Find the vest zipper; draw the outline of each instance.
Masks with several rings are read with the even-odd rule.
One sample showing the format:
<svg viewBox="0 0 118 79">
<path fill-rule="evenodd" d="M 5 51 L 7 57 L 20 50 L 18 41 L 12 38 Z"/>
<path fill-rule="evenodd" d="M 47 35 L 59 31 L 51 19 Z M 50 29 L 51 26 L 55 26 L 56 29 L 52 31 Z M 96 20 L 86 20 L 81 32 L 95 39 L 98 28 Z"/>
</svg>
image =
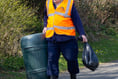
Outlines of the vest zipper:
<svg viewBox="0 0 118 79">
<path fill-rule="evenodd" d="M 53 23 L 54 35 L 53 34 L 54 38 L 53 40 L 55 44 L 56 42 L 55 34 L 56 34 L 54 27 L 54 23 L 55 17 L 55 11 L 54 13 Z"/>
<path fill-rule="evenodd" d="M 53 24 L 53 28 L 54 30 L 54 25 L 55 15 L 55 11 L 54 13 Z M 54 32 L 55 34 L 55 29 Z"/>
</svg>

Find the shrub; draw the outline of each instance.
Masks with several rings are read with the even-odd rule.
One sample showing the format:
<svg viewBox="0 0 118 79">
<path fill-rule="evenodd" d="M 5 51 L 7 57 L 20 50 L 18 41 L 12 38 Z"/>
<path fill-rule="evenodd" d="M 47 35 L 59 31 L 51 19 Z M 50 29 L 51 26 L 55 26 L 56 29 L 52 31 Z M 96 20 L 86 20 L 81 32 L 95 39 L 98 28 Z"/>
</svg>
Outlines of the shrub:
<svg viewBox="0 0 118 79">
<path fill-rule="evenodd" d="M 21 3 L 20 0 L 0 0 L 0 53 L 1 53 L 7 56 L 8 54 L 11 55 L 17 55 L 19 51 L 20 47 L 20 45 L 19 41 L 22 36 L 26 34 L 30 34 L 35 32 L 37 32 L 35 31 L 40 32 L 42 28 L 41 25 L 42 27 L 42 22 L 36 18 L 38 17 L 36 16 L 35 15 L 35 11 L 31 8 L 27 7 L 26 5 Z"/>
<path fill-rule="evenodd" d="M 97 38 L 96 40 L 98 39 L 99 35 L 98 37 L 99 33 L 100 35 L 104 32 L 101 31 L 107 31 L 108 29 L 108 28 L 112 28 L 113 24 L 117 25 L 116 24 L 116 23 L 118 19 L 117 20 L 118 16 L 118 0 L 75 0 L 75 4 L 82 20 L 83 26 L 84 24 L 85 32 L 87 29 L 87 35 L 89 39 L 94 40 L 94 38 Z M 106 32 L 104 33 L 108 34 L 108 32 Z M 114 28 L 118 28 L 117 26 Z M 94 33 L 91 32 L 96 32 Z M 105 28 L 106 26 L 107 28 Z M 103 26 L 105 27 L 102 27 Z M 114 31 L 115 33 L 115 30 Z"/>
<path fill-rule="evenodd" d="M 109 35 L 116 35 L 116 33 L 114 29 L 113 28 L 109 28 L 106 30 L 106 34 Z"/>
<path fill-rule="evenodd" d="M 35 14 L 38 15 L 38 16 L 41 20 L 43 17 L 43 12 L 44 14 L 43 10 L 44 12 L 45 2 L 47 0 L 19 0 L 23 3 L 26 3 L 28 7 L 29 5 L 31 7 L 35 10 L 36 10 Z"/>
</svg>

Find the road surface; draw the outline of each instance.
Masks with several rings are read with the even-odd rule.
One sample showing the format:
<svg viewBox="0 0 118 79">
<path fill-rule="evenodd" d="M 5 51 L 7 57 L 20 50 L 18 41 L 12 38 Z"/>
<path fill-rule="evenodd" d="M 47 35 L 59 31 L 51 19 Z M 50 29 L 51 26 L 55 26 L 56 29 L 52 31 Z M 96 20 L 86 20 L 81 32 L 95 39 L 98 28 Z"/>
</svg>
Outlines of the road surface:
<svg viewBox="0 0 118 79">
<path fill-rule="evenodd" d="M 95 71 L 94 72 L 86 68 L 82 68 L 81 67 L 80 72 L 81 73 L 77 74 L 77 79 L 118 79 L 118 61 L 116 61 L 108 63 L 100 64 L 97 70 Z M 65 73 L 60 73 L 59 79 L 70 79 L 70 77 L 68 72 L 63 72 Z"/>
</svg>

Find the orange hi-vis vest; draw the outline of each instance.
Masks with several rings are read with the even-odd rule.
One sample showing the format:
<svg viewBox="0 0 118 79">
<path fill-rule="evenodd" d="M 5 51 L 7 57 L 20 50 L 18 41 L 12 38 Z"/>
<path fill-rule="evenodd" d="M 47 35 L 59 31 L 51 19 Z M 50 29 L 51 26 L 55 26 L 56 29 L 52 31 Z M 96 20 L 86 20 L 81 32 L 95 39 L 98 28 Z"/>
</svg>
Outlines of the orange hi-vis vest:
<svg viewBox="0 0 118 79">
<path fill-rule="evenodd" d="M 56 9 L 54 8 L 53 4 L 53 0 L 48 0 L 46 1 L 47 13 L 48 18 L 47 21 L 47 30 L 45 36 L 46 34 L 46 38 L 49 38 L 53 36 L 54 34 L 55 33 L 59 35 L 60 35 L 75 36 L 76 32 L 75 34 L 75 28 L 71 18 L 71 13 L 73 2 L 73 0 L 63 0 Z"/>
</svg>

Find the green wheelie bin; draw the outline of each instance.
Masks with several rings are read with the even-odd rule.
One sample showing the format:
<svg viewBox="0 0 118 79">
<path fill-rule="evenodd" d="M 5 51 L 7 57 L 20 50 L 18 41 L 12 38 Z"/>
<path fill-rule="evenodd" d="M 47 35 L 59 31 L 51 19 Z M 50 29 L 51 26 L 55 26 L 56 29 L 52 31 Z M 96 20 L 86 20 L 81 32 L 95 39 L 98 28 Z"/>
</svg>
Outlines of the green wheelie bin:
<svg viewBox="0 0 118 79">
<path fill-rule="evenodd" d="M 45 37 L 43 33 L 35 33 L 37 34 L 28 35 L 21 38 L 21 47 L 23 55 L 24 62 L 26 71 L 27 79 L 48 79 L 48 77 L 46 73 L 47 67 L 47 43 L 45 39 Z"/>
</svg>

